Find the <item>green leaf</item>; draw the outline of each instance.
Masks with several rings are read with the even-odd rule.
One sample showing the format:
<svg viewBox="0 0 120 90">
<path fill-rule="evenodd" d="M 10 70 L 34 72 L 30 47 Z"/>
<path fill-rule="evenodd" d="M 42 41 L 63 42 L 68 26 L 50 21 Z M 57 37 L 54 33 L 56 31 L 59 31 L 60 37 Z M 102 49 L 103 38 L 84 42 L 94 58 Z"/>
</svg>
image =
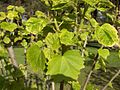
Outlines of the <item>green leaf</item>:
<svg viewBox="0 0 120 90">
<path fill-rule="evenodd" d="M 36 18 L 32 17 L 28 19 L 26 23 L 26 30 L 31 33 L 36 34 L 37 34 L 42 31 L 43 28 L 47 25 L 48 21 L 47 19 L 41 18 Z"/>
<path fill-rule="evenodd" d="M 99 55 L 105 59 L 107 59 L 107 58 L 110 54 L 108 49 L 99 49 L 98 52 Z"/>
<path fill-rule="evenodd" d="M 79 90 L 80 88 L 80 83 L 78 82 L 72 82 L 72 89 L 75 90 Z"/>
<path fill-rule="evenodd" d="M 67 50 L 69 51 L 65 52 L 63 56 L 57 55 L 52 58 L 53 59 L 49 61 L 48 64 L 48 69 L 47 74 L 54 75 L 61 74 L 67 77 L 69 77 L 73 79 L 77 80 L 78 76 L 80 72 L 80 68 L 81 70 L 84 66 L 84 61 L 82 60 L 84 60 L 81 56 L 79 51 L 77 50 Z"/>
<path fill-rule="evenodd" d="M 113 85 L 111 81 L 108 85 L 109 87 L 113 88 Z"/>
<path fill-rule="evenodd" d="M 13 23 L 6 22 L 2 22 L 0 25 L 3 30 L 4 28 L 4 30 L 12 32 L 13 31 L 17 28 L 17 24 Z"/>
<path fill-rule="evenodd" d="M 104 12 L 116 6 L 110 1 L 108 0 L 100 0 L 100 1 L 97 6 L 97 8 L 96 6 L 97 10 Z"/>
<path fill-rule="evenodd" d="M 85 33 L 81 33 L 80 36 L 81 40 L 83 40 L 83 41 L 87 39 L 88 33 L 89 32 L 83 32 Z"/>
<path fill-rule="evenodd" d="M 35 14 L 37 17 L 44 17 L 45 19 L 46 15 L 42 12 L 40 11 L 36 11 Z"/>
<path fill-rule="evenodd" d="M 19 16 L 18 17 L 18 12 L 14 11 L 8 11 L 7 18 L 13 20 L 14 18 L 18 18 Z"/>
<path fill-rule="evenodd" d="M 73 41 L 74 35 L 74 33 L 72 32 L 70 32 L 66 29 L 62 29 L 59 37 L 60 37 L 60 41 L 62 44 L 69 45 L 74 45 L 74 39 Z"/>
<path fill-rule="evenodd" d="M 31 69 L 35 72 L 39 72 L 44 70 L 45 68 L 45 57 L 43 51 L 41 50 L 40 49 L 38 46 L 39 45 L 33 44 L 27 49 L 27 54 L 26 55 L 28 64 L 30 65 Z"/>
<path fill-rule="evenodd" d="M 19 6 L 16 6 L 16 11 L 21 12 L 19 13 L 24 13 L 25 11 L 25 9 L 21 6 L 17 7 Z"/>
<path fill-rule="evenodd" d="M 28 44 L 26 40 L 24 38 L 21 43 L 21 44 L 23 47 L 27 47 Z"/>
<path fill-rule="evenodd" d="M 4 12 L 0 12 L 0 20 L 4 20 L 6 18 L 6 14 Z"/>
<path fill-rule="evenodd" d="M 98 27 L 99 24 L 98 23 L 93 17 L 91 20 L 90 18 L 90 22 L 93 28 L 94 26 L 94 28 Z"/>
<path fill-rule="evenodd" d="M 92 6 L 94 6 L 101 0 L 83 0 L 84 2 Z"/>
<path fill-rule="evenodd" d="M 0 57 L 6 57 L 7 55 L 7 51 L 1 44 L 0 46 Z"/>
<path fill-rule="evenodd" d="M 7 10 L 10 10 L 14 8 L 16 6 L 10 5 L 7 7 Z"/>
<path fill-rule="evenodd" d="M 40 40 L 35 43 L 40 47 L 42 47 L 44 45 L 42 41 Z"/>
<path fill-rule="evenodd" d="M 5 36 L 3 40 L 4 43 L 9 44 L 11 40 L 9 40 L 11 39 Z"/>
<path fill-rule="evenodd" d="M 53 4 L 53 6 L 55 6 L 61 4 L 70 2 L 70 0 L 52 0 Z"/>
<path fill-rule="evenodd" d="M 52 49 L 48 48 L 44 48 L 43 52 L 44 52 L 45 57 L 49 60 L 51 60 L 55 54 L 54 53 Z"/>
<path fill-rule="evenodd" d="M 48 33 L 48 34 L 45 39 L 45 41 L 48 47 L 54 50 L 56 50 L 60 47 L 60 43 L 58 35 L 58 33 L 52 34 L 54 33 Z"/>
<path fill-rule="evenodd" d="M 105 46 L 107 46 L 111 47 L 115 45 L 117 42 L 118 44 L 119 39 L 117 34 L 117 30 L 111 25 L 107 23 L 104 24 L 99 28 L 95 31 L 95 34 L 97 39 L 99 43 Z"/>
</svg>

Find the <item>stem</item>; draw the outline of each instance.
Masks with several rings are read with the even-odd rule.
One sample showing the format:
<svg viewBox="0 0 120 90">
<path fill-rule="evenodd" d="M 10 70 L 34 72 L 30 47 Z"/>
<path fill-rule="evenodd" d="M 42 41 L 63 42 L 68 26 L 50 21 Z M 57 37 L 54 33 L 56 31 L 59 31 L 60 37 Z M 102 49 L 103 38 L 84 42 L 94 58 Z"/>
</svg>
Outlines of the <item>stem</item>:
<svg viewBox="0 0 120 90">
<path fill-rule="evenodd" d="M 13 65 L 17 68 L 18 68 L 18 64 L 15 57 L 14 51 L 12 46 L 11 46 L 7 48 L 9 56 Z"/>
<path fill-rule="evenodd" d="M 52 82 L 52 90 L 55 90 L 55 84 L 56 83 Z"/>
<path fill-rule="evenodd" d="M 59 26 L 55 17 L 54 21 L 55 25 L 57 31 L 60 31 Z"/>
<path fill-rule="evenodd" d="M 120 70 L 118 70 L 118 71 L 111 79 L 103 88 L 103 89 L 100 90 L 104 90 L 109 86 L 109 82 L 110 83 L 120 74 Z"/>
<path fill-rule="evenodd" d="M 64 90 L 64 81 L 61 81 L 60 84 L 60 90 Z"/>
<path fill-rule="evenodd" d="M 84 49 L 86 48 L 87 42 L 87 36 L 86 39 L 84 43 L 82 53 L 82 57 L 84 57 L 84 54 L 85 50 Z"/>
<path fill-rule="evenodd" d="M 94 69 L 97 62 L 98 56 L 99 56 L 97 52 L 97 55 L 95 56 L 93 64 L 91 69 L 83 85 L 80 90 L 86 90 L 87 85 L 89 81 Z"/>
</svg>

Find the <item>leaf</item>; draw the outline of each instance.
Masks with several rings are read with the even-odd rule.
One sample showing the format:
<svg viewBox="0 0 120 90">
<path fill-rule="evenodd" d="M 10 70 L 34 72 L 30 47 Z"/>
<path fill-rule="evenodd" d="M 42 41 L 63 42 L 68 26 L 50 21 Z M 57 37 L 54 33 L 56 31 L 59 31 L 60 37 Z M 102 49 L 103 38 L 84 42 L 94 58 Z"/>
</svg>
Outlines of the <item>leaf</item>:
<svg viewBox="0 0 120 90">
<path fill-rule="evenodd" d="M 25 11 L 25 9 L 21 6 L 17 7 L 19 6 L 16 6 L 16 11 L 21 12 L 19 13 L 24 13 Z"/>
<path fill-rule="evenodd" d="M 101 0 L 83 0 L 84 2 L 92 6 L 94 6 Z"/>
<path fill-rule="evenodd" d="M 52 0 L 53 4 L 53 6 L 55 6 L 61 4 L 70 2 L 70 0 Z"/>
<path fill-rule="evenodd" d="M 60 37 L 60 41 L 62 44 L 69 45 L 74 45 L 74 39 L 73 41 L 74 35 L 74 33 L 72 32 L 70 32 L 66 29 L 62 29 L 59 37 Z"/>
<path fill-rule="evenodd" d="M 89 32 L 83 32 L 85 33 L 81 33 L 80 36 L 81 40 L 83 40 L 83 41 L 87 39 L 88 33 Z"/>
<path fill-rule="evenodd" d="M 98 23 L 93 17 L 91 20 L 90 18 L 90 22 L 93 28 L 94 26 L 94 28 L 98 27 L 99 24 Z"/>
<path fill-rule="evenodd" d="M 80 89 L 80 85 L 79 82 L 72 82 L 72 89 L 75 90 L 79 90 Z"/>
<path fill-rule="evenodd" d="M 115 6 L 111 1 L 107 0 L 101 0 L 98 4 L 96 8 L 98 8 L 96 9 L 102 12 L 104 12 L 110 9 L 111 8 L 115 7 Z"/>
<path fill-rule="evenodd" d="M 4 12 L 0 12 L 0 20 L 4 20 L 6 18 L 6 14 Z"/>
<path fill-rule="evenodd" d="M 35 72 L 39 72 L 44 70 L 45 68 L 45 57 L 43 51 L 41 50 L 40 49 L 38 46 L 39 45 L 33 44 L 27 49 L 27 54 L 26 55 L 28 64 L 30 65 L 31 69 Z"/>
<path fill-rule="evenodd" d="M 42 47 L 44 45 L 42 41 L 40 40 L 35 43 L 40 47 Z"/>
<path fill-rule="evenodd" d="M 111 81 L 108 85 L 109 87 L 113 88 L 113 85 Z"/>
<path fill-rule="evenodd" d="M 36 34 L 37 34 L 41 31 L 42 31 L 43 28 L 47 25 L 48 21 L 47 19 L 41 18 L 36 18 L 32 17 L 28 19 L 26 23 L 26 30 L 31 33 Z"/>
<path fill-rule="evenodd" d="M 18 12 L 14 11 L 8 11 L 7 18 L 13 20 L 14 18 L 18 18 L 19 16 L 18 17 Z"/>
<path fill-rule="evenodd" d="M 105 46 L 107 46 L 111 47 L 115 45 L 117 42 L 118 44 L 119 39 L 117 34 L 117 30 L 111 25 L 107 23 L 104 24 L 99 28 L 95 31 L 95 34 L 97 39 L 99 43 Z"/>
<path fill-rule="evenodd" d="M 4 30 L 12 32 L 13 31 L 17 28 L 17 24 L 13 23 L 6 22 L 2 22 L 0 25 L 3 30 L 4 28 Z"/>
<path fill-rule="evenodd" d="M 16 6 L 10 5 L 7 7 L 7 10 L 10 10 L 14 8 Z"/>
<path fill-rule="evenodd" d="M 53 50 L 52 50 L 49 48 L 44 48 L 43 52 L 44 52 L 45 57 L 49 60 L 51 60 L 55 54 L 54 54 Z"/>
<path fill-rule="evenodd" d="M 6 57 L 7 55 L 7 51 L 1 44 L 0 46 L 0 57 Z"/>
<path fill-rule="evenodd" d="M 45 39 L 45 41 L 48 47 L 54 50 L 56 50 L 60 47 L 60 43 L 58 35 L 58 33 L 52 34 L 54 33 L 48 33 L 48 34 Z"/>
<path fill-rule="evenodd" d="M 105 59 L 107 59 L 107 58 L 110 54 L 108 49 L 99 49 L 98 51 L 99 55 Z"/>
<path fill-rule="evenodd" d="M 28 44 L 26 40 L 24 38 L 21 43 L 22 46 L 26 48 Z"/>
<path fill-rule="evenodd" d="M 11 39 L 5 36 L 3 40 L 4 43 L 9 44 L 11 40 L 9 40 Z"/>
<path fill-rule="evenodd" d="M 48 69 L 47 74 L 54 75 L 61 74 L 67 77 L 69 77 L 73 79 L 77 80 L 78 76 L 80 72 L 80 68 L 81 69 L 85 66 L 83 65 L 84 63 L 83 58 L 81 56 L 79 51 L 77 50 L 67 50 L 69 51 L 65 52 L 63 56 L 59 55 L 54 56 L 48 63 Z"/>
<path fill-rule="evenodd" d="M 40 11 L 36 11 L 35 14 L 37 17 L 44 17 L 45 19 L 46 15 L 42 12 Z"/>
</svg>

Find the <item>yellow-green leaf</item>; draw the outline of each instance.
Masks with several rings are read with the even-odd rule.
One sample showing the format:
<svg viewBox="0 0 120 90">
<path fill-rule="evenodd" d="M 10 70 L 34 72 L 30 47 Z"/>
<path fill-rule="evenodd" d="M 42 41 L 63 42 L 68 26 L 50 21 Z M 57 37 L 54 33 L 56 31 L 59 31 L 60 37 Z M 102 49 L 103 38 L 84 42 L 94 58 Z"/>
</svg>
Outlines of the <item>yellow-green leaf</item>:
<svg viewBox="0 0 120 90">
<path fill-rule="evenodd" d="M 0 20 L 4 20 L 6 18 L 6 14 L 4 12 L 0 12 Z"/>
<path fill-rule="evenodd" d="M 99 43 L 105 46 L 107 46 L 111 47 L 118 43 L 119 39 L 117 33 L 118 35 L 118 33 L 114 26 L 111 25 L 107 23 L 104 24 L 99 28 L 95 31 L 95 34 L 97 39 Z"/>
<path fill-rule="evenodd" d="M 61 74 L 67 77 L 77 80 L 78 76 L 80 72 L 80 68 L 81 70 L 84 66 L 84 61 L 82 60 L 84 60 L 81 56 L 79 51 L 77 50 L 69 50 L 65 52 L 63 56 L 59 55 L 54 56 L 52 59 L 53 60 L 49 60 L 48 65 L 48 69 L 47 74 L 50 75 L 58 75 L 59 74 L 60 75 Z"/>
</svg>

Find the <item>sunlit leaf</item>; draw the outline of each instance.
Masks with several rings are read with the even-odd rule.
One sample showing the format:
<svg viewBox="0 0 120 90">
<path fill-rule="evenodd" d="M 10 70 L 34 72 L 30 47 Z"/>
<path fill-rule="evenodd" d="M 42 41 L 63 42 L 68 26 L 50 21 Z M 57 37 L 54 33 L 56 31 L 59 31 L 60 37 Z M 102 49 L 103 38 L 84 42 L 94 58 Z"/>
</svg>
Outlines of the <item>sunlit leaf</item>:
<svg viewBox="0 0 120 90">
<path fill-rule="evenodd" d="M 57 55 L 52 58 L 53 59 L 49 61 L 48 64 L 48 69 L 47 74 L 52 75 L 62 74 L 63 75 L 67 77 L 69 77 L 76 80 L 77 79 L 80 72 L 80 68 L 81 70 L 84 66 L 84 62 L 82 57 L 81 56 L 79 51 L 77 50 L 67 50 L 69 51 L 65 52 L 63 56 Z"/>
<path fill-rule="evenodd" d="M 88 32 L 83 32 L 85 33 L 81 33 L 80 36 L 81 40 L 86 40 L 88 35 Z"/>
<path fill-rule="evenodd" d="M 96 5 L 100 0 L 83 0 L 84 2 L 92 6 Z"/>
<path fill-rule="evenodd" d="M 47 25 L 48 21 L 47 19 L 41 18 L 36 18 L 32 17 L 28 19 L 26 23 L 26 30 L 31 33 L 36 34 L 37 34 L 41 31 L 42 31 L 43 28 Z"/>
<path fill-rule="evenodd" d="M 110 54 L 108 49 L 99 49 L 98 52 L 99 55 L 105 59 L 107 59 L 107 58 Z"/>
<path fill-rule="evenodd" d="M 14 18 L 18 18 L 19 16 L 18 17 L 18 12 L 14 11 L 8 11 L 7 18 L 13 20 Z"/>
<path fill-rule="evenodd" d="M 117 34 L 117 30 L 111 25 L 107 23 L 103 24 L 100 28 L 95 31 L 96 37 L 99 43 L 105 46 L 107 46 L 111 47 L 117 43 L 118 43 L 119 39 Z"/>
<path fill-rule="evenodd" d="M 10 10 L 14 8 L 16 6 L 10 5 L 7 7 L 7 10 Z"/>
<path fill-rule="evenodd" d="M 98 23 L 93 17 L 91 20 L 90 18 L 90 22 L 93 28 L 94 26 L 94 28 L 98 27 L 99 24 Z"/>
<path fill-rule="evenodd" d="M 35 14 L 37 17 L 46 17 L 45 13 L 44 13 L 40 11 L 36 11 Z"/>
<path fill-rule="evenodd" d="M 48 33 L 48 34 L 45 39 L 45 41 L 48 47 L 54 50 L 56 50 L 60 47 L 60 43 L 58 35 L 58 33 L 52 34 L 54 33 Z"/>
<path fill-rule="evenodd" d="M 74 35 L 74 33 L 72 32 L 70 32 L 66 29 L 62 29 L 59 37 L 60 37 L 60 41 L 62 44 L 69 45 L 74 45 L 74 39 L 73 41 Z"/>
<path fill-rule="evenodd" d="M 4 20 L 6 18 L 6 14 L 4 12 L 0 12 L 0 20 Z"/>
<path fill-rule="evenodd" d="M 25 9 L 21 6 L 17 7 L 19 6 L 16 6 L 16 11 L 21 12 L 19 13 L 24 13 L 25 11 Z"/>
<path fill-rule="evenodd" d="M 39 72 L 44 70 L 45 68 L 45 59 L 43 51 L 41 50 L 40 49 L 38 46 L 39 45 L 33 44 L 27 49 L 27 54 L 26 55 L 28 64 L 30 65 L 31 69 L 35 72 Z"/>
<path fill-rule="evenodd" d="M 6 22 L 2 22 L 0 25 L 3 30 L 4 28 L 4 30 L 12 32 L 13 31 L 17 28 L 17 24 L 13 23 Z"/>
<path fill-rule="evenodd" d="M 11 40 L 9 39 L 11 38 L 5 37 L 4 36 L 3 42 L 7 44 L 10 43 Z"/>
<path fill-rule="evenodd" d="M 49 60 L 51 60 L 55 54 L 54 53 L 52 49 L 48 48 L 44 48 L 43 52 L 44 52 L 45 57 Z"/>
</svg>

